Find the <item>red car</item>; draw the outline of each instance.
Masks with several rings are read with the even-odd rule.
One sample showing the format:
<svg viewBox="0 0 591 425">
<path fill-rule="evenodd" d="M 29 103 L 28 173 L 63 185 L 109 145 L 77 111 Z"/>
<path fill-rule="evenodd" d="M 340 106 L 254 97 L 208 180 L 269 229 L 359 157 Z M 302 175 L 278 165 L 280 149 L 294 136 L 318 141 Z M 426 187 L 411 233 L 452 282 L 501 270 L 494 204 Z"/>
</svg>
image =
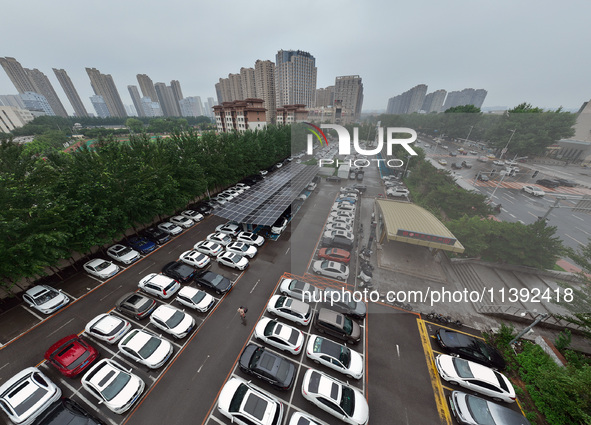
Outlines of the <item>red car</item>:
<svg viewBox="0 0 591 425">
<path fill-rule="evenodd" d="M 97 350 L 79 337 L 74 334 L 65 337 L 53 344 L 47 351 L 44 356 L 45 359 L 67 377 L 73 377 L 79 374 L 89 366 L 98 358 L 99 354 Z"/>
<path fill-rule="evenodd" d="M 347 251 L 339 248 L 323 248 L 319 250 L 318 257 L 326 260 L 344 263 L 349 263 L 351 254 Z"/>
</svg>

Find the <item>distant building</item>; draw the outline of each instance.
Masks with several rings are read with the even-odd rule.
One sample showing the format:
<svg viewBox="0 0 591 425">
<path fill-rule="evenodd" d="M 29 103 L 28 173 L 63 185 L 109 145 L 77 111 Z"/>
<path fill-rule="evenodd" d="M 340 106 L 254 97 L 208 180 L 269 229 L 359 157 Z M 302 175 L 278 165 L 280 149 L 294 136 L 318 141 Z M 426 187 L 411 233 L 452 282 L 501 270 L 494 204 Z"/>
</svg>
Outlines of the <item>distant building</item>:
<svg viewBox="0 0 591 425">
<path fill-rule="evenodd" d="M 0 95 L 0 106 L 12 106 L 16 108 L 25 109 L 25 106 L 20 96 L 21 95 Z"/>
<path fill-rule="evenodd" d="M 213 107 L 218 132 L 229 132 L 233 131 L 244 132 L 247 130 L 254 130 L 266 128 L 266 110 L 263 106 L 263 99 L 246 99 L 232 102 L 224 102 L 220 105 L 217 105 Z"/>
<path fill-rule="evenodd" d="M 87 117 L 88 114 L 84 105 L 73 83 L 67 73 L 64 69 L 59 69 L 53 68 L 54 73 L 58 80 L 68 99 L 74 110 L 75 115 L 78 117 Z"/>
<path fill-rule="evenodd" d="M 240 81 L 241 85 L 242 99 L 256 98 L 255 70 L 252 68 L 248 68 L 242 67 L 240 70 Z"/>
<path fill-rule="evenodd" d="M 96 95 L 101 97 L 109 112 L 109 116 L 118 117 L 126 117 L 127 115 L 126 111 L 112 77 L 110 74 L 103 74 L 95 68 L 85 68 L 90 80 L 92 88 Z M 102 104 L 100 101 L 96 104 Z"/>
<path fill-rule="evenodd" d="M 28 76 L 26 70 L 22 66 L 15 58 L 11 57 L 0 58 L 0 64 L 4 69 L 9 78 L 14 85 L 17 90 L 19 94 L 27 92 L 36 92 L 37 90 L 33 83 Z"/>
<path fill-rule="evenodd" d="M 305 104 L 295 104 L 293 105 L 284 105 L 283 107 L 277 108 L 277 114 L 276 121 L 277 125 L 284 125 L 300 122 L 306 121 L 308 118 L 308 111 Z"/>
<path fill-rule="evenodd" d="M 483 89 L 476 90 L 471 88 L 466 88 L 461 91 L 457 91 L 449 92 L 446 98 L 443 106 L 442 111 L 455 107 L 469 105 L 473 105 L 479 109 L 482 105 L 487 95 L 487 91 Z"/>
<path fill-rule="evenodd" d="M 8 133 L 15 129 L 23 126 L 34 119 L 34 117 L 31 112 L 25 109 L 22 109 L 11 106 L 0 106 L 0 131 L 4 133 Z"/>
<path fill-rule="evenodd" d="M 423 104 L 427 90 L 427 85 L 423 84 L 420 84 L 405 92 L 400 95 L 389 98 L 386 114 L 411 114 L 419 111 Z"/>
<path fill-rule="evenodd" d="M 180 108 L 171 87 L 166 85 L 165 83 L 159 82 L 154 85 L 159 102 L 163 112 L 164 116 L 169 117 L 180 117 Z"/>
<path fill-rule="evenodd" d="M 302 104 L 308 107 L 313 107 L 315 102 L 317 75 L 317 69 L 315 65 L 315 58 L 309 52 L 288 50 L 288 51 L 281 50 L 276 54 L 275 69 L 276 107 L 279 108 L 288 105 Z"/>
<path fill-rule="evenodd" d="M 90 100 L 95 110 L 97 116 L 101 118 L 106 118 L 111 116 L 109 110 L 105 101 L 103 97 L 99 95 L 95 95 L 90 97 Z"/>
<path fill-rule="evenodd" d="M 215 106 L 215 101 L 213 97 L 209 97 L 207 101 L 206 113 L 205 115 L 211 118 L 213 118 L 214 117 L 213 112 L 213 106 Z"/>
<path fill-rule="evenodd" d="M 218 104 L 222 104 L 224 102 L 229 102 L 238 99 L 233 99 L 230 84 L 230 78 L 220 78 L 218 83 L 216 85 L 216 92 L 218 99 Z"/>
<path fill-rule="evenodd" d="M 146 113 L 144 112 L 140 94 L 138 89 L 137 86 L 133 85 L 128 85 L 128 90 L 136 111 L 138 117 L 145 117 Z"/>
<path fill-rule="evenodd" d="M 437 90 L 437 91 L 430 93 L 426 95 L 422 105 L 421 110 L 426 113 L 430 113 L 435 112 L 437 113 L 442 111 L 441 110 L 447 94 L 446 90 Z"/>
<path fill-rule="evenodd" d="M 356 74 L 352 76 L 344 76 L 336 77 L 334 89 L 334 102 L 339 101 L 344 111 L 348 111 L 342 117 L 342 123 L 350 123 L 358 120 L 360 116 L 363 102 L 363 89 L 362 78 Z"/>
<path fill-rule="evenodd" d="M 152 101 L 152 99 L 148 97 L 143 97 L 141 100 L 142 109 L 146 117 L 159 117 L 163 116 L 163 112 L 160 103 L 156 101 Z"/>
<path fill-rule="evenodd" d="M 56 116 L 67 117 L 68 115 L 62 103 L 47 76 L 38 69 L 26 69 L 28 75 L 33 84 L 36 88 L 35 92 L 44 96 Z"/>
<path fill-rule="evenodd" d="M 256 60 L 254 72 L 255 81 L 256 97 L 264 100 L 263 106 L 267 111 L 267 122 L 271 123 L 275 122 L 276 110 L 275 76 L 275 65 L 272 61 L 266 60 Z"/>
<path fill-rule="evenodd" d="M 177 103 L 184 98 L 182 92 L 180 84 L 181 83 L 177 80 L 172 80 L 170 84 L 170 87 L 172 91 L 173 97 L 176 101 Z"/>
<path fill-rule="evenodd" d="M 326 107 L 332 106 L 334 104 L 335 86 L 329 86 L 325 88 L 320 88 L 316 89 L 316 98 L 315 105 L 317 108 Z"/>
<path fill-rule="evenodd" d="M 179 103 L 181 111 L 181 116 L 186 117 L 197 117 L 205 115 L 203 109 L 201 99 L 198 95 L 193 97 L 189 97 L 182 99 Z"/>
<path fill-rule="evenodd" d="M 22 100 L 25 105 L 26 109 L 34 113 L 37 112 L 36 116 L 43 115 L 55 116 L 54 112 L 46 98 L 42 95 L 34 92 L 25 92 L 20 95 Z"/>
<path fill-rule="evenodd" d="M 156 93 L 154 85 L 151 79 L 148 75 L 144 74 L 137 74 L 136 78 L 140 87 L 140 89 L 143 95 L 142 97 L 149 97 L 153 101 L 158 101 L 158 97 Z"/>
</svg>

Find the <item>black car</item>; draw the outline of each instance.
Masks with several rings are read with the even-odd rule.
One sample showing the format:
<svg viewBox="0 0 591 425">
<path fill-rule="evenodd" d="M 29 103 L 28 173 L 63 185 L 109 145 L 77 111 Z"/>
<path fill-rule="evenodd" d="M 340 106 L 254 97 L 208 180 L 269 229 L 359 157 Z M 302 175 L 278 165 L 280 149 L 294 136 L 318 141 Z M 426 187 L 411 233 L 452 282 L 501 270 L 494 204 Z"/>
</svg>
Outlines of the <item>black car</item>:
<svg viewBox="0 0 591 425">
<path fill-rule="evenodd" d="M 453 157 L 456 157 L 457 156 L 457 152 L 453 151 L 448 153 L 450 154 L 449 155 Z"/>
<path fill-rule="evenodd" d="M 341 291 L 331 288 L 326 288 L 324 292 L 324 298 L 326 302 L 321 303 L 321 306 L 346 315 L 356 319 L 364 319 L 366 315 L 366 305 L 362 302 L 357 302 L 352 299 L 352 297 L 348 297 L 349 292 L 345 291 Z"/>
<path fill-rule="evenodd" d="M 577 185 L 577 183 L 571 180 L 564 179 L 560 178 L 555 178 L 555 182 L 556 180 L 560 185 L 561 186 L 572 187 L 576 187 Z"/>
<path fill-rule="evenodd" d="M 448 353 L 458 355 L 462 358 L 473 361 L 498 370 L 502 370 L 506 367 L 506 363 L 501 354 L 493 347 L 487 344 L 480 339 L 469 335 L 440 328 L 436 332 L 437 341 L 442 348 Z"/>
<path fill-rule="evenodd" d="M 197 270 L 189 265 L 179 261 L 174 261 L 165 265 L 162 269 L 162 273 L 167 276 L 172 278 L 184 284 L 186 284 L 193 280 L 193 278 Z"/>
<path fill-rule="evenodd" d="M 280 390 L 287 390 L 291 389 L 294 383 L 296 374 L 296 368 L 294 363 L 259 346 L 251 343 L 245 347 L 240 357 L 239 364 L 240 369 L 246 373 L 257 377 L 270 384 Z"/>
<path fill-rule="evenodd" d="M 170 240 L 170 235 L 165 232 L 154 226 L 146 229 L 142 232 L 145 237 L 155 243 L 161 245 Z"/>
<path fill-rule="evenodd" d="M 216 293 L 221 294 L 228 292 L 232 287 L 232 282 L 227 278 L 223 276 L 213 272 L 209 271 L 201 271 L 196 274 L 194 278 L 196 283 L 201 286 L 207 287 L 215 291 Z"/>
<path fill-rule="evenodd" d="M 539 179 L 541 180 L 536 180 L 536 184 L 538 184 L 548 188 L 555 188 L 561 185 L 560 184 L 558 181 L 549 179 Z"/>
<path fill-rule="evenodd" d="M 341 182 L 341 177 L 337 176 L 328 176 L 327 178 L 326 176 L 326 181 L 331 182 Z"/>
<path fill-rule="evenodd" d="M 483 174 L 479 174 L 478 176 L 478 180 L 486 182 L 487 181 L 489 181 L 489 177 L 488 176 Z"/>
<path fill-rule="evenodd" d="M 323 246 L 333 248 L 340 248 L 349 251 L 353 248 L 353 241 L 345 237 L 341 236 L 333 236 L 331 237 L 323 237 L 322 242 Z"/>
<path fill-rule="evenodd" d="M 77 403 L 75 401 L 68 398 L 62 398 L 52 404 L 39 416 L 35 420 L 34 425 L 104 425 L 104 422 L 93 416 L 85 410 Z"/>
<path fill-rule="evenodd" d="M 361 193 L 363 193 L 367 190 L 367 186 L 363 185 L 354 185 L 353 188 L 357 190 Z"/>
<path fill-rule="evenodd" d="M 204 202 L 200 202 L 191 206 L 191 209 L 200 213 L 204 215 L 208 215 L 212 213 L 213 208 L 209 205 Z"/>
<path fill-rule="evenodd" d="M 156 301 L 138 293 L 132 292 L 123 296 L 117 301 L 115 309 L 119 312 L 129 317 L 139 320 L 148 316 L 156 307 Z"/>
</svg>

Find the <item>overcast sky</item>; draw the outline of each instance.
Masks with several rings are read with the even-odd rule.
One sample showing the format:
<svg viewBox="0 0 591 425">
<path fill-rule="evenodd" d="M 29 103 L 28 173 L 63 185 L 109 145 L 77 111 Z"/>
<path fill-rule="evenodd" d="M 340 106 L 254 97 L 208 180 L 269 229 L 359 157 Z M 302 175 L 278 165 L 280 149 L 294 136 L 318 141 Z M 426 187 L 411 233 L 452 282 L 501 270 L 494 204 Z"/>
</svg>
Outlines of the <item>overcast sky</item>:
<svg viewBox="0 0 591 425">
<path fill-rule="evenodd" d="M 545 108 L 577 108 L 591 97 L 591 1 L 507 0 L 451 0 L 377 1 L 324 0 L 274 1 L 103 0 L 96 2 L 73 0 L 30 0 L 13 2 L 3 12 L 1 56 L 15 57 L 25 68 L 38 68 L 49 77 L 68 112 L 73 111 L 51 68 L 64 68 L 72 79 L 89 112 L 94 112 L 88 99 L 93 93 L 84 67 L 95 67 L 103 73 L 112 75 L 124 103 L 132 104 L 126 85 L 137 85 L 136 74 L 145 73 L 155 82 L 180 81 L 184 96 L 215 97 L 215 84 L 219 78 L 239 71 L 241 67 L 253 67 L 257 59 L 274 60 L 278 50 L 305 50 L 315 57 L 318 70 L 317 88 L 332 85 L 337 75 L 361 75 L 364 86 L 364 111 L 385 109 L 389 98 L 420 84 L 428 84 L 428 92 L 440 89 L 451 91 L 470 87 L 487 89 L 488 94 L 483 107 L 500 106 L 512 107 L 524 101 Z M 0 94 L 17 94 L 16 89 L 0 67 Z"/>
</svg>

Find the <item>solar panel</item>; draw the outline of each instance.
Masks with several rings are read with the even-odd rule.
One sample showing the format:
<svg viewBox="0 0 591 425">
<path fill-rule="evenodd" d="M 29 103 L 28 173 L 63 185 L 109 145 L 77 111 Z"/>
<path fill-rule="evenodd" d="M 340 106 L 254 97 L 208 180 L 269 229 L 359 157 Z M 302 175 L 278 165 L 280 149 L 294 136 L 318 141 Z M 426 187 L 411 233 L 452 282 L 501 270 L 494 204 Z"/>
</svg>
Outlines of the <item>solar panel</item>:
<svg viewBox="0 0 591 425">
<path fill-rule="evenodd" d="M 273 224 L 311 181 L 317 173 L 319 168 L 317 165 L 308 165 L 290 162 L 268 176 L 243 194 L 230 201 L 220 208 L 216 208 L 212 213 L 218 216 L 239 223 L 258 225 L 264 226 Z"/>
</svg>

